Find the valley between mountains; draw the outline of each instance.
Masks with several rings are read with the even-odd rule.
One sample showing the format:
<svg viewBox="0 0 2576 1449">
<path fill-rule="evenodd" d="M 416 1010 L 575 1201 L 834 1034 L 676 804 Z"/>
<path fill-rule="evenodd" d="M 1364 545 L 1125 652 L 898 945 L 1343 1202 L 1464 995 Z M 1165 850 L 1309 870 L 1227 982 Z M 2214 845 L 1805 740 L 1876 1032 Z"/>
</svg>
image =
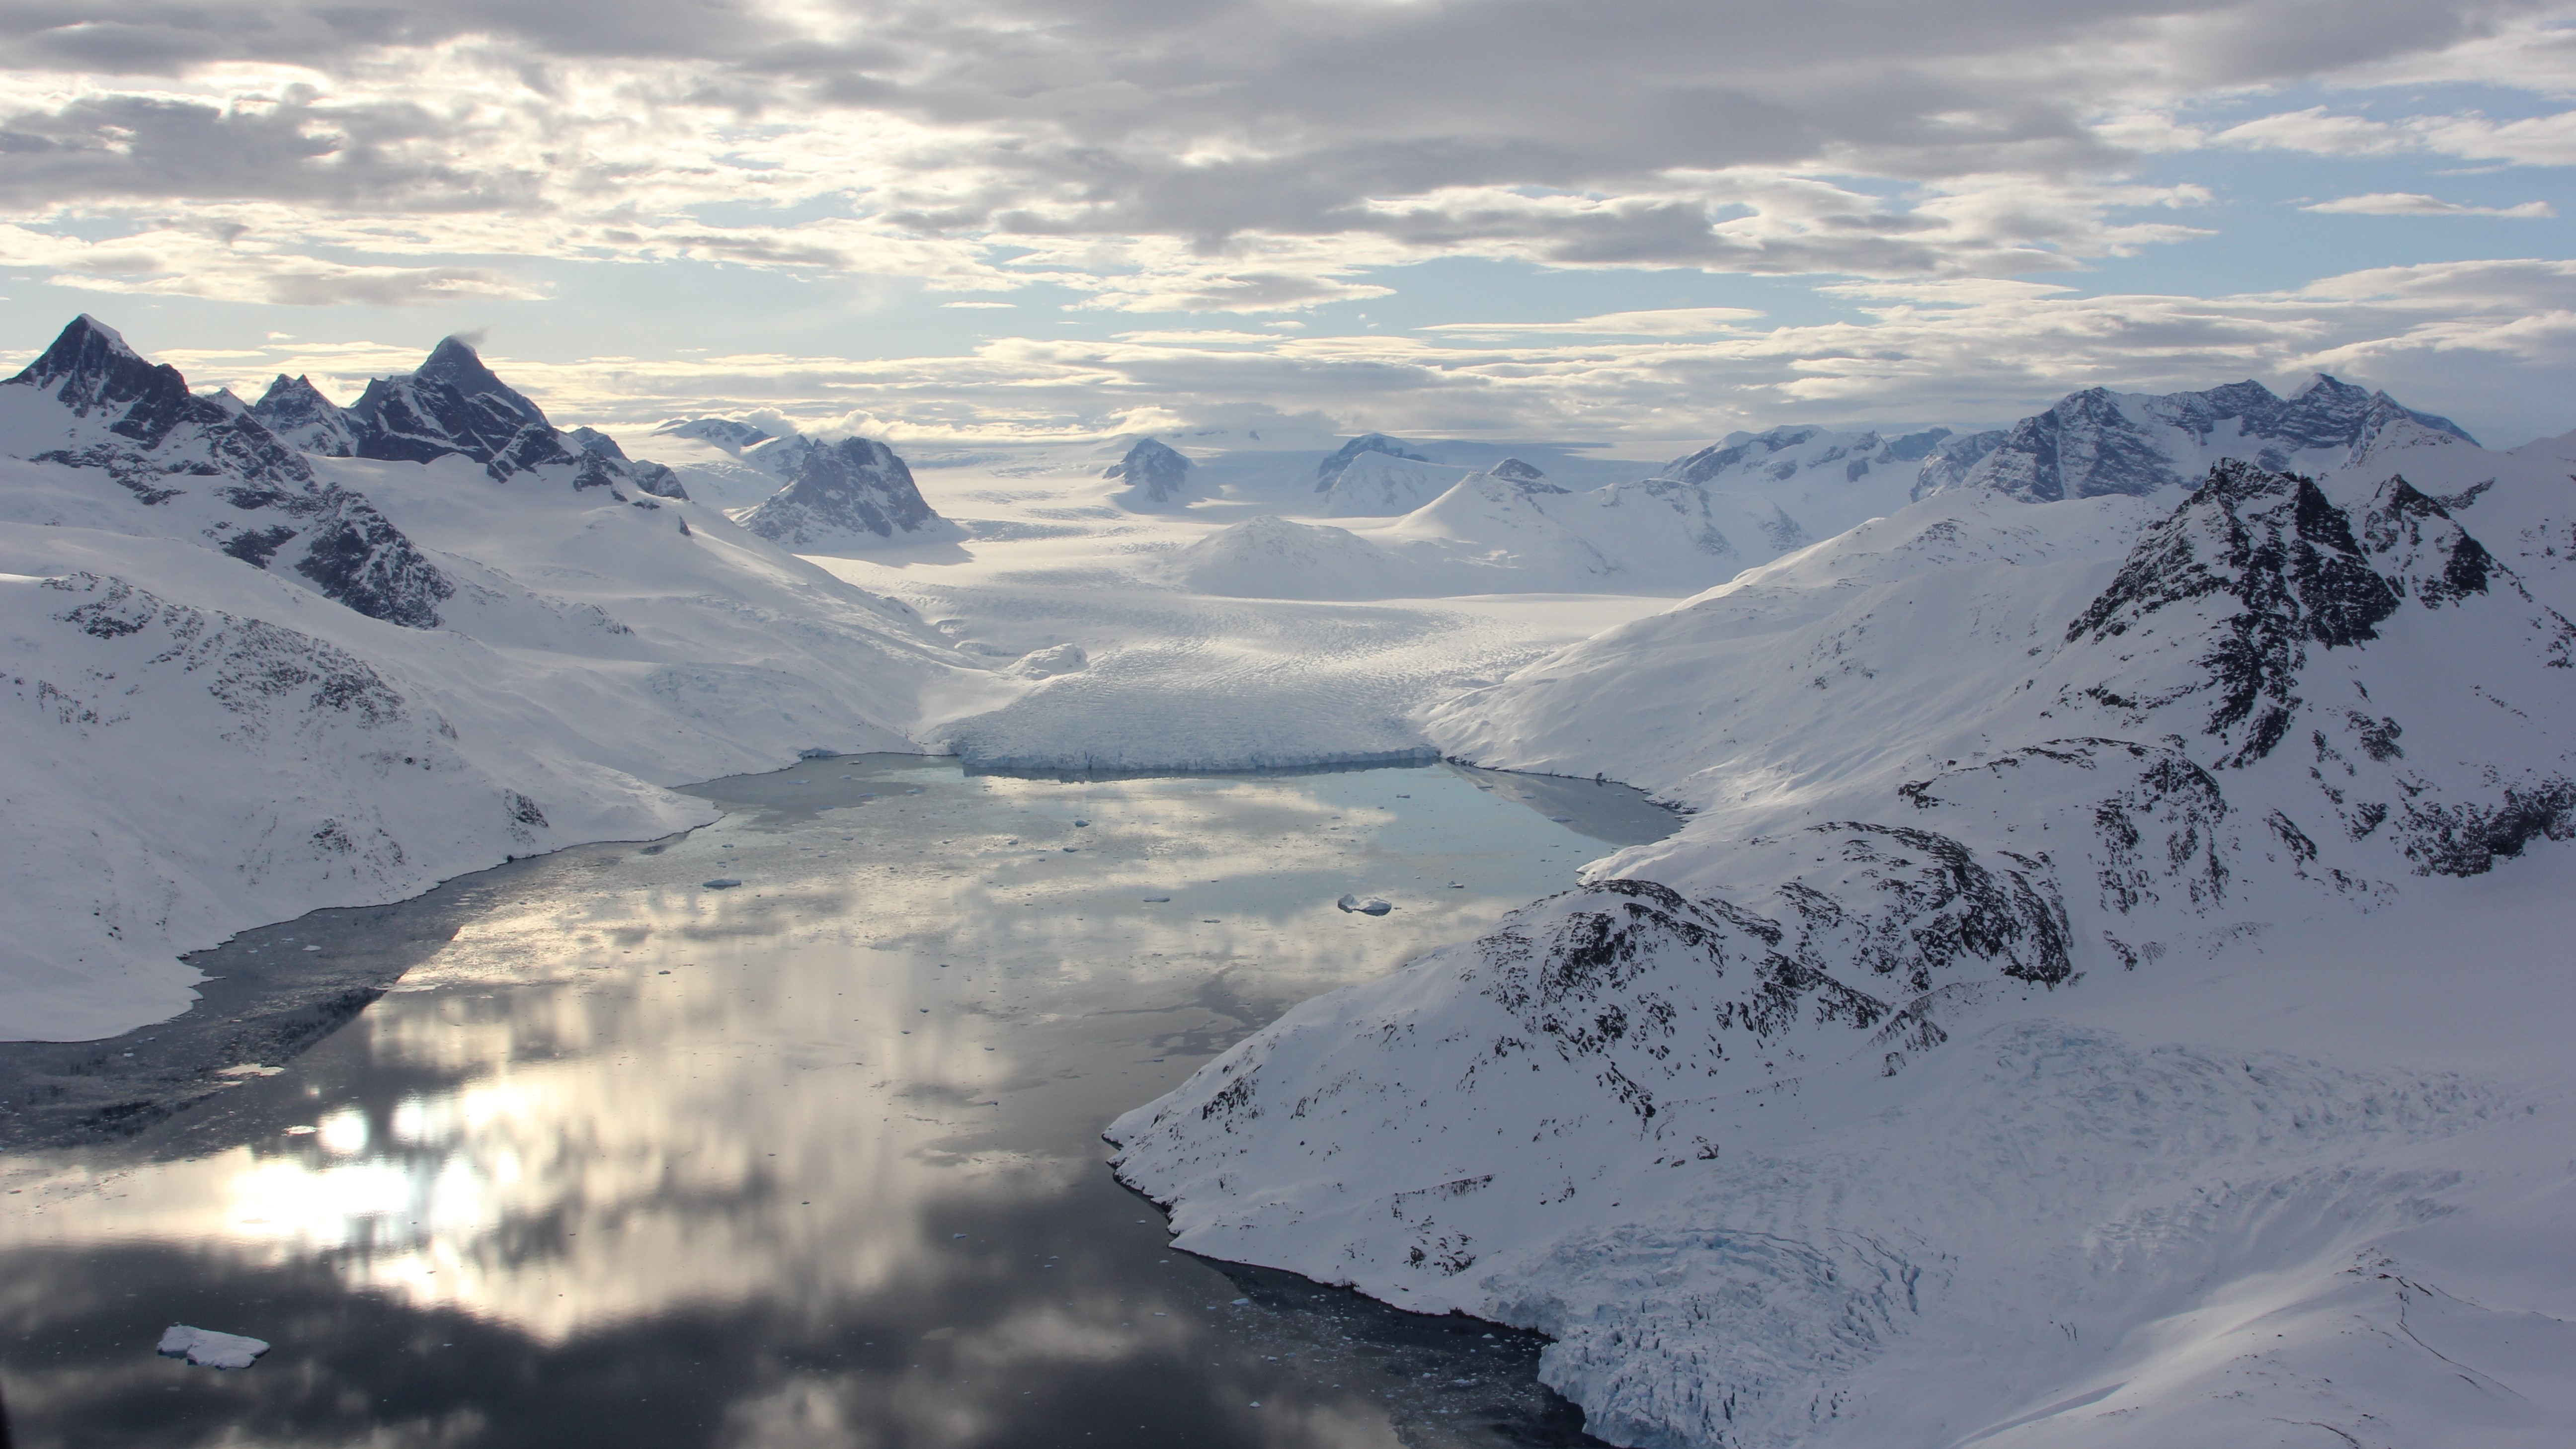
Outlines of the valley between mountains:
<svg viewBox="0 0 2576 1449">
<path fill-rule="evenodd" d="M 0 774 L 13 902 L 0 954 L 0 1037 L 86 1042 L 187 1012 L 199 979 L 184 954 L 318 907 L 392 901 L 509 858 L 702 826 L 716 811 L 672 787 L 829 753 L 938 752 L 984 768 L 1161 772 L 1437 761 L 1636 786 L 1687 815 L 1673 835 L 1590 862 L 1577 885 L 1379 978 L 1304 1003 L 1105 1128 L 1118 1178 L 1167 1210 L 1177 1248 L 1545 1333 L 1541 1373 L 1608 1443 L 1647 1446 L 2559 1445 L 2576 1425 L 2576 1072 L 2564 1047 L 2576 791 L 2576 434 L 2489 450 L 2447 419 L 2320 374 L 2285 396 L 2252 381 L 2157 397 L 2084 389 L 2004 429 L 1767 429 L 1653 462 L 1594 446 L 1361 437 L 1300 449 L 1217 432 L 937 451 L 720 417 L 623 433 L 560 427 L 456 338 L 342 406 L 296 377 L 252 400 L 201 391 L 85 316 L 0 389 L 0 638 L 12 709 Z"/>
</svg>

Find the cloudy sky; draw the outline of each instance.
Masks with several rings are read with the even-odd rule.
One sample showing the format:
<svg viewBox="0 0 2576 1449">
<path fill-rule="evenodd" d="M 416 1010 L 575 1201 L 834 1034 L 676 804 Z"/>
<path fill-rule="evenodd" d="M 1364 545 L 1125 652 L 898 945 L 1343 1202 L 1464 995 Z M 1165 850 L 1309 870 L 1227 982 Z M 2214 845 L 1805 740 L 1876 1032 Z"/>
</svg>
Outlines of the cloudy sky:
<svg viewBox="0 0 2576 1449">
<path fill-rule="evenodd" d="M 0 188 L 0 353 L 23 358 L 84 309 L 203 382 L 255 388 L 282 367 L 342 395 L 459 330 L 566 422 L 770 408 L 918 442 L 1213 427 L 1599 439 L 1639 452 L 1787 421 L 2006 422 L 2079 385 L 2161 390 L 2330 369 L 2510 444 L 2575 427 L 2576 0 L 1304 0 L 453 0 L 0 0 Z"/>
</svg>

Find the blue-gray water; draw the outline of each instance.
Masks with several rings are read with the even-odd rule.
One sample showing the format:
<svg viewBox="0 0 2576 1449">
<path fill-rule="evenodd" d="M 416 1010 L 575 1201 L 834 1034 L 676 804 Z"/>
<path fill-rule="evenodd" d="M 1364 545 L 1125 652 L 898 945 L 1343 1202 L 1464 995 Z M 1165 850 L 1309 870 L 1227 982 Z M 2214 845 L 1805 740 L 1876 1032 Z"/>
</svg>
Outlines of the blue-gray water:
<svg viewBox="0 0 2576 1449">
<path fill-rule="evenodd" d="M 475 876 L 391 910 L 328 913 L 253 933 L 199 960 L 210 971 L 398 952 L 402 981 L 332 1037 L 126 1144 L 0 1157 L 0 1383 L 16 1446 L 117 1445 L 1319 1446 L 1580 1443 L 1577 1415 L 1534 1382 L 1537 1341 L 1461 1319 L 1418 1319 L 1294 1279 L 1171 1252 L 1158 1214 L 1110 1180 L 1098 1130 L 1298 1001 L 1481 931 L 1511 907 L 1571 885 L 1578 865 L 1673 824 L 1627 790 L 1438 766 L 1282 775 L 1083 779 L 966 775 L 952 761 L 869 755 L 696 787 L 728 815 L 660 847 L 587 846 Z M 253 1370 L 223 1374 L 155 1357 L 152 1343 L 171 1322 L 262 1337 L 277 1345 Z M 1334 908 L 1344 892 L 1387 897 L 1397 910 L 1375 918 Z"/>
</svg>

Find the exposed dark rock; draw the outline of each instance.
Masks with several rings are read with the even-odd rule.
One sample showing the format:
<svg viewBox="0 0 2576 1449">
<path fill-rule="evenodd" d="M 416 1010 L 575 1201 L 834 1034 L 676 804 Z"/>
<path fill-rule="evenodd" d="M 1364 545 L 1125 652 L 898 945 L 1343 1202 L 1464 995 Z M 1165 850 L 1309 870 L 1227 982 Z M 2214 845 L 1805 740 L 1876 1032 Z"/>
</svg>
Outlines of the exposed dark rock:
<svg viewBox="0 0 2576 1449">
<path fill-rule="evenodd" d="M 1998 429 L 1950 436 L 1939 441 L 1926 456 L 1918 471 L 1917 479 L 1910 496 L 1917 500 L 1961 485 L 1972 470 L 1999 446 L 2007 436 L 2006 431 Z"/>
<path fill-rule="evenodd" d="M 1154 504 L 1174 502 L 1187 496 L 1192 490 L 1191 474 L 1194 466 L 1186 456 L 1150 436 L 1135 443 L 1122 460 L 1105 471 L 1103 477 L 1124 479 L 1141 494 L 1142 501 Z"/>
<path fill-rule="evenodd" d="M 291 379 L 279 373 L 250 412 L 280 440 L 304 453 L 344 457 L 355 455 L 358 432 L 344 409 L 331 402 L 303 375 Z"/>
<path fill-rule="evenodd" d="M 261 569 L 284 557 L 325 596 L 368 616 L 411 627 L 436 627 L 438 603 L 453 595 L 453 585 L 361 495 L 318 481 L 302 454 L 269 431 L 254 409 L 238 413 L 190 392 L 177 369 L 141 360 L 112 330 L 85 316 L 75 320 L 36 363 L 5 384 L 45 388 L 77 418 L 104 418 L 104 440 L 38 455 L 38 460 L 101 470 L 147 507 L 204 508 L 196 524 L 214 548 Z M 282 404 L 330 406 L 308 387 L 281 380 L 269 390 Z M 203 498 L 182 504 L 195 491 Z"/>
<path fill-rule="evenodd" d="M 455 588 L 400 532 L 360 495 L 335 486 L 324 489 L 304 535 L 307 547 L 294 568 L 328 596 L 368 616 L 413 628 L 436 628 L 440 621 L 437 605 L 452 596 Z"/>
<path fill-rule="evenodd" d="M 2447 419 L 2406 409 L 2383 393 L 2371 393 L 2319 373 L 2287 400 L 2251 380 L 2202 391 L 2150 396 L 2116 394 L 2100 387 L 2073 393 L 2042 414 L 2023 419 L 1962 480 L 2035 503 L 2112 494 L 2140 495 L 2190 483 L 2189 460 L 2178 461 L 2168 450 L 2164 428 L 2190 435 L 2199 449 L 2220 448 L 2274 472 L 2289 467 L 2292 454 L 2330 448 L 2357 459 L 2393 427 L 2410 426 L 2473 444 L 2474 440 Z"/>
<path fill-rule="evenodd" d="M 2265 756 L 2284 738 L 2298 704 L 2297 677 L 2307 660 L 2307 646 L 2346 647 L 2368 640 L 2399 605 L 2399 591 L 2374 568 L 2354 537 L 2349 520 L 2311 481 L 2228 459 L 2212 468 L 2208 481 L 2142 537 L 2108 589 L 2066 631 L 2069 642 L 2088 636 L 2096 642 L 2125 634 L 2166 609 L 2223 595 L 2237 606 L 2210 623 L 2206 682 L 2185 689 L 2212 695 L 2205 732 L 2229 740 L 2236 765 Z M 2144 709 L 2172 702 L 2168 699 L 2130 703 Z"/>
<path fill-rule="evenodd" d="M 906 463 L 883 442 L 853 437 L 809 451 L 788 483 L 741 520 L 744 528 L 792 548 L 828 544 L 868 533 L 882 539 L 918 531 L 938 518 L 921 496 Z"/>
</svg>

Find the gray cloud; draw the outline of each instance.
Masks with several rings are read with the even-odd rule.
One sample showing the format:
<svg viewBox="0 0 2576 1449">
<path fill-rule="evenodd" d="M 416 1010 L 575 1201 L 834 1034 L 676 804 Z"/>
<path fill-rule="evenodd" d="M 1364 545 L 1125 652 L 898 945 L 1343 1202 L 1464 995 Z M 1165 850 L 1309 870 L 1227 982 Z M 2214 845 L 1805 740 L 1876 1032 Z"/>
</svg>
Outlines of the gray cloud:
<svg viewBox="0 0 2576 1449">
<path fill-rule="evenodd" d="M 536 179 L 525 172 L 484 171 L 402 157 L 415 141 L 444 142 L 458 128 L 409 102 L 314 107 L 312 95 L 298 91 L 256 108 L 244 109 L 134 95 L 86 96 L 52 111 L 23 112 L 0 121 L 0 204 L 32 207 L 78 200 L 144 198 L 290 201 L 427 211 L 527 206 L 537 199 Z"/>
</svg>

